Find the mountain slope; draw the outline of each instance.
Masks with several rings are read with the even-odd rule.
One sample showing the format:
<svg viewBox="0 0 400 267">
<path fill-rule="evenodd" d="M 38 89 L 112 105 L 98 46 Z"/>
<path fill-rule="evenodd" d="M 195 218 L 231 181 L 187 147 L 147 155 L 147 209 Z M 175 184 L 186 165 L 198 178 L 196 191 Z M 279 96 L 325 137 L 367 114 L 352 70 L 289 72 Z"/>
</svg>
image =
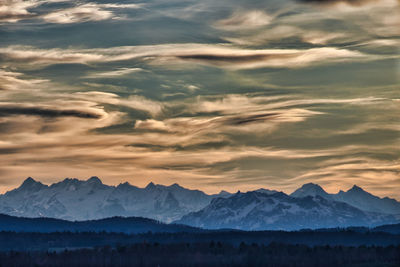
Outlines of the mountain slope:
<svg viewBox="0 0 400 267">
<path fill-rule="evenodd" d="M 292 193 L 290 196 L 300 198 L 308 196 L 319 196 L 324 198 L 328 200 L 333 200 L 343 202 L 362 210 L 372 212 L 376 212 L 396 215 L 400 215 L 400 203 L 394 199 L 388 198 L 389 197 L 381 198 L 375 196 L 359 187 L 355 185 L 352 188 L 345 192 L 341 190 L 336 194 L 329 194 L 322 189 L 319 185 L 310 183 L 304 185 Z"/>
<path fill-rule="evenodd" d="M 346 192 L 342 191 L 332 196 L 335 200 L 344 202 L 363 210 L 374 212 L 378 212 L 390 214 L 395 214 L 400 215 L 400 202 L 393 199 L 387 197 L 383 198 L 380 198 L 369 193 L 365 191 L 361 188 L 355 185 Z"/>
<path fill-rule="evenodd" d="M 197 212 L 193 212 L 182 217 L 177 223 L 210 229 L 229 228 L 247 230 L 276 230 L 280 229 L 289 230 L 294 230 L 308 228 L 314 229 L 319 228 L 325 228 L 355 226 L 374 226 L 396 222 L 394 216 L 375 213 L 365 212 L 342 202 L 328 200 L 319 196 L 312 197 L 296 198 L 287 195 L 283 193 L 267 194 L 256 192 L 249 192 L 245 193 L 238 193 L 228 198 L 219 198 L 212 200 L 208 206 Z"/>
</svg>

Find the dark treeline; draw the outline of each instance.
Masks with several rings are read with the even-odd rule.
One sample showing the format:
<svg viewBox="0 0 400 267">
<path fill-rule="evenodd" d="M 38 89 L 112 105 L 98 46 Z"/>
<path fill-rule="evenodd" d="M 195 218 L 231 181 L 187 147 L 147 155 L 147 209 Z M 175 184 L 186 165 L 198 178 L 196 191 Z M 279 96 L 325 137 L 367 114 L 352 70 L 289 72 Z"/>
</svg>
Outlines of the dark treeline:
<svg viewBox="0 0 400 267">
<path fill-rule="evenodd" d="M 208 243 L 174 243 L 170 244 L 150 243 L 135 244 L 127 246 L 119 245 L 114 248 L 108 246 L 99 248 L 55 251 L 0 252 L 0 266 L 14 267 L 47 266 L 104 266 L 181 266 L 308 266 L 400 266 L 400 246 L 389 246 L 385 247 L 369 246 L 352 247 L 346 246 L 323 246 L 289 245 L 273 243 L 266 246 L 262 245 L 241 243 L 237 246 L 228 243 L 212 241 Z"/>
<path fill-rule="evenodd" d="M 95 220 L 79 221 L 71 221 L 52 218 L 30 218 L 11 216 L 0 213 L 0 231 L 31 232 L 47 233 L 58 232 L 100 232 L 104 231 L 111 232 L 131 234 L 145 233 L 149 231 L 153 232 L 166 232 L 171 233 L 188 232 L 199 233 L 220 231 L 222 230 L 210 230 L 198 228 L 180 224 L 168 224 L 147 218 L 137 217 L 113 217 Z M 348 230 L 360 232 L 386 232 L 394 234 L 400 234 L 400 224 L 394 224 L 390 225 L 384 225 L 372 228 L 366 227 L 329 228 L 321 229 L 316 229 L 313 231 L 323 231 L 328 232 Z"/>
<path fill-rule="evenodd" d="M 203 232 L 203 229 L 191 227 L 186 225 L 170 224 L 163 223 L 155 220 L 139 217 L 113 217 L 95 220 L 79 221 L 70 221 L 52 218 L 30 218 L 18 217 L 0 214 L 0 231 L 31 232 L 49 233 L 54 232 L 62 232 L 66 231 L 75 232 L 99 232 L 103 231 L 114 232 L 121 232 L 130 234 L 148 232 L 148 231 L 157 232 Z"/>
<path fill-rule="evenodd" d="M 57 248 L 74 248 L 108 246 L 115 247 L 119 244 L 124 245 L 147 242 L 168 244 L 177 243 L 207 243 L 213 241 L 218 241 L 229 244 L 237 245 L 242 242 L 268 245 L 269 243 L 274 242 L 289 244 L 302 244 L 310 246 L 326 245 L 337 246 L 335 245 L 354 246 L 379 246 L 400 245 L 400 235 L 381 232 L 361 232 L 348 230 L 326 231 L 311 231 L 286 232 L 284 231 L 260 231 L 256 232 L 232 231 L 216 231 L 200 233 L 156 233 L 132 234 L 99 232 L 86 232 L 82 233 L 68 232 L 41 233 L 5 232 L 0 232 L 0 250 L 16 250 L 20 251 L 27 250 L 45 250 Z"/>
</svg>

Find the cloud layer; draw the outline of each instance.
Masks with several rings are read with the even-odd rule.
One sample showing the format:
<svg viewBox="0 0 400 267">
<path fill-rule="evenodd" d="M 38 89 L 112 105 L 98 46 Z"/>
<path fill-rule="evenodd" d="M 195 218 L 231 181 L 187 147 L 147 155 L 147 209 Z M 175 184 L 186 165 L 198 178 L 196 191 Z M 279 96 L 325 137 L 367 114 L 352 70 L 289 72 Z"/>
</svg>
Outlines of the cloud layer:
<svg viewBox="0 0 400 267">
<path fill-rule="evenodd" d="M 12 65 L 30 68 L 42 67 L 55 64 L 83 64 L 104 63 L 137 60 L 151 64 L 168 66 L 175 65 L 184 64 L 183 69 L 194 63 L 232 69 L 247 69 L 271 67 L 274 68 L 295 68 L 321 64 L 326 64 L 338 62 L 355 61 L 361 61 L 377 59 L 377 56 L 364 54 L 357 51 L 329 47 L 305 49 L 243 49 L 229 45 L 175 44 L 168 45 L 124 47 L 117 47 L 101 49 L 60 49 L 44 50 L 33 47 L 10 46 L 4 48 L 0 48 L 0 56 L 7 65 Z M 379 56 L 385 58 L 388 56 Z"/>
<path fill-rule="evenodd" d="M 92 2 L 80 4 L 80 2 L 71 1 L 71 3 L 66 7 L 64 7 L 68 1 L 64 0 L 5 0 L 0 3 L 0 23 L 14 23 L 21 20 L 34 19 L 43 21 L 49 23 L 63 24 L 80 23 L 90 21 L 99 21 L 111 19 L 121 19 L 113 11 L 117 9 L 137 9 L 142 8 L 143 4 L 132 3 L 126 4 L 105 3 L 105 4 Z M 55 5 L 55 4 L 61 3 L 64 8 L 44 8 L 42 7 L 51 4 Z"/>
</svg>

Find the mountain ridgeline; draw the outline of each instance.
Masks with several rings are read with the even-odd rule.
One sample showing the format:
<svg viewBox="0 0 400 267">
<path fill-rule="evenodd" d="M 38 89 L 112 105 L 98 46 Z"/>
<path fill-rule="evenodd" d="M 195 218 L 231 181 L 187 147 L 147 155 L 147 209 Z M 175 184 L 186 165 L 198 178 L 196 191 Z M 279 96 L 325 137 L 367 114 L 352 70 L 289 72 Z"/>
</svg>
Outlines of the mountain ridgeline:
<svg viewBox="0 0 400 267">
<path fill-rule="evenodd" d="M 295 198 L 287 195 L 281 192 L 269 195 L 257 192 L 248 192 L 246 193 L 238 193 L 231 197 L 226 199 L 219 198 L 214 200 L 205 208 L 197 212 L 193 212 L 184 216 L 176 222 L 182 224 L 211 229 L 229 228 L 247 230 L 291 230 L 358 226 L 366 226 L 370 227 L 383 224 L 393 223 L 397 221 L 395 215 L 364 211 L 343 202 L 328 200 L 318 195 L 299 198 Z"/>
<path fill-rule="evenodd" d="M 310 196 L 319 196 L 329 200 L 344 202 L 365 211 L 376 212 L 390 214 L 400 214 L 400 207 L 399 202 L 394 199 L 388 198 L 389 197 L 380 198 L 369 193 L 365 191 L 361 188 L 355 185 L 349 190 L 345 192 L 341 190 L 336 194 L 329 194 L 325 192 L 323 188 L 316 184 L 310 183 L 304 185 L 291 194 L 292 197 L 300 198 Z"/>
<path fill-rule="evenodd" d="M 360 226 L 373 227 L 385 224 L 394 224 L 400 222 L 400 202 L 389 198 L 380 198 L 371 194 L 356 186 L 345 192 L 341 191 L 336 194 L 328 194 L 317 184 L 306 184 L 291 194 L 265 189 L 233 194 L 223 191 L 218 194 L 210 195 L 198 190 L 192 190 L 184 188 L 177 184 L 167 186 L 150 183 L 146 187 L 141 188 L 125 183 L 114 186 L 105 185 L 99 178 L 93 177 L 85 181 L 68 178 L 60 182 L 49 185 L 43 184 L 31 178 L 26 179 L 21 186 L 0 196 L 0 213 L 13 216 L 32 218 L 46 217 L 67 220 L 97 220 L 116 216 L 127 217 L 144 217 L 167 223 L 173 222 L 190 226 L 211 229 L 228 228 L 242 230 L 291 230 Z M 63 221 L 63 225 L 68 225 L 68 221 Z"/>
<path fill-rule="evenodd" d="M 222 191 L 220 195 L 208 195 L 201 191 L 187 189 L 175 184 L 170 186 L 156 185 L 151 182 L 144 189 L 125 183 L 114 186 L 105 185 L 98 177 L 92 177 L 85 181 L 68 178 L 62 181 L 48 186 L 29 178 L 24 181 L 21 186 L 0 196 L 0 213 L 16 216 L 29 217 L 45 217 L 69 220 L 92 220 L 116 216 L 132 217 L 132 216 L 149 218 L 165 222 L 170 222 L 177 219 L 190 212 L 198 210 L 208 205 L 213 198 L 228 195 Z"/>
</svg>

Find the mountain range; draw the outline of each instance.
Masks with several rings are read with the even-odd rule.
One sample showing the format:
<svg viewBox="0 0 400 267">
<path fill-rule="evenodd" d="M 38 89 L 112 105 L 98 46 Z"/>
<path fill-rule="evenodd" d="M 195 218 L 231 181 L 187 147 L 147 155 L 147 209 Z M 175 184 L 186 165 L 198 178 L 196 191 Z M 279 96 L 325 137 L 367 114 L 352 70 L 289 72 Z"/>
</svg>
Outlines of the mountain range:
<svg viewBox="0 0 400 267">
<path fill-rule="evenodd" d="M 228 196 L 228 192 L 222 192 L 217 195 L 210 195 L 198 190 L 190 190 L 175 184 L 169 186 L 157 185 L 151 182 L 144 189 L 125 183 L 114 186 L 105 185 L 98 177 L 92 177 L 85 181 L 67 178 L 60 182 L 49 185 L 45 185 L 29 177 L 23 182 L 21 186 L 0 196 L 0 213 L 16 216 L 31 217 L 45 217 L 69 220 L 91 220 L 117 216 L 123 216 L 128 217 L 132 216 L 143 217 L 159 220 L 167 223 L 180 218 L 189 212 L 198 210 L 208 205 L 213 198 Z"/>
<path fill-rule="evenodd" d="M 272 194 L 266 194 L 253 191 L 254 192 L 238 193 L 226 199 L 220 198 L 215 199 L 206 207 L 199 211 L 190 213 L 182 217 L 177 223 L 210 229 L 228 228 L 246 230 L 291 230 L 341 227 L 358 226 L 366 226 L 371 227 L 383 224 L 387 224 L 396 222 L 396 216 L 382 213 L 364 211 L 343 202 L 335 201 L 326 199 L 318 195 L 296 198 L 280 192 Z"/>
<path fill-rule="evenodd" d="M 289 195 L 274 190 L 260 189 L 243 193 L 239 192 L 232 194 L 222 190 L 219 194 L 210 195 L 198 190 L 190 190 L 175 184 L 168 186 L 150 183 L 142 189 L 125 182 L 116 186 L 105 185 L 98 177 L 92 177 L 86 181 L 68 178 L 48 186 L 29 177 L 17 188 L 0 195 L 0 213 L 13 216 L 33 218 L 42 217 L 56 218 L 66 220 L 96 220 L 115 216 L 132 217 L 145 217 L 168 223 L 172 222 L 210 229 L 228 228 L 246 230 L 294 230 L 308 228 L 314 229 L 321 228 L 357 226 L 365 226 L 372 227 L 380 225 L 398 223 L 400 219 L 400 203 L 394 199 L 377 197 L 356 186 L 345 192 L 341 191 L 336 194 L 329 194 L 316 184 L 306 184 Z"/>
<path fill-rule="evenodd" d="M 346 192 L 341 190 L 336 194 L 328 194 L 320 185 L 309 183 L 304 185 L 292 193 L 291 196 L 298 198 L 309 196 L 320 196 L 326 199 L 344 202 L 365 211 L 376 212 L 388 214 L 400 214 L 400 206 L 399 202 L 394 199 L 386 197 L 380 198 L 369 193 L 365 191 L 361 188 L 355 185 L 350 189 Z"/>
</svg>

